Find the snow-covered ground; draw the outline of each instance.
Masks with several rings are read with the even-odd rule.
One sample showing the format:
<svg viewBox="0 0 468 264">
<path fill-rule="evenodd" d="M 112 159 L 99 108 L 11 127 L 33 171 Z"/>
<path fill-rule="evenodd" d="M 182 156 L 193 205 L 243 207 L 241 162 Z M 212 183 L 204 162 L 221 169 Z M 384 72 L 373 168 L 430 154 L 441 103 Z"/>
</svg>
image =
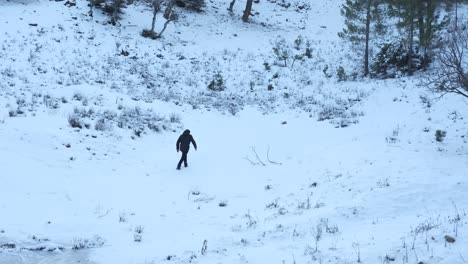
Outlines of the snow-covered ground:
<svg viewBox="0 0 468 264">
<path fill-rule="evenodd" d="M 86 16 L 86 1 L 77 1 L 77 7 L 64 7 L 64 2 L 42 1 L 12 1 L 0 3 L 0 191 L 0 263 L 87 263 L 91 264 L 200 263 L 468 263 L 468 229 L 466 212 L 468 199 L 468 101 L 449 95 L 440 99 L 419 84 L 419 76 L 397 80 L 366 80 L 338 82 L 334 73 L 340 64 L 351 74 L 358 65 L 349 60 L 349 50 L 336 38 L 342 22 L 339 13 L 340 1 L 325 0 L 306 2 L 311 9 L 286 9 L 269 0 L 255 5 L 251 24 L 240 22 L 243 2 L 237 3 L 233 18 L 226 10 L 228 2 L 208 1 L 205 13 L 182 13 L 179 22 L 170 25 L 161 40 L 154 41 L 141 38 L 138 33 L 151 22 L 151 13 L 140 5 L 128 8 L 119 28 L 103 23 L 107 19 L 97 12 L 93 20 Z M 299 35 L 312 42 L 312 58 L 283 67 L 276 63 L 272 48 L 281 36 L 291 48 Z M 174 143 L 185 128 L 191 129 L 199 149 L 189 151 L 189 167 L 175 170 L 179 155 Z M 219 71 L 225 82 L 225 91 L 216 92 L 207 90 L 208 83 Z M 447 132 L 441 143 L 436 140 L 436 130 Z M 78 121 L 82 127 L 71 128 L 69 119 Z M 326 64 L 330 68 L 330 79 L 323 73 Z M 123 49 L 129 56 L 119 55 Z"/>
</svg>

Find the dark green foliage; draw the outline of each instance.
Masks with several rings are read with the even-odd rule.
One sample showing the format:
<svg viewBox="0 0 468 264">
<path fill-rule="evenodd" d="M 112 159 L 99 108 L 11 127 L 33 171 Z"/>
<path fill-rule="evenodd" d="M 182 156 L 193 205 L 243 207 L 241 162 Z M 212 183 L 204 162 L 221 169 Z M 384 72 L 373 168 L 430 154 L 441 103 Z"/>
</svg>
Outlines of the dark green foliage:
<svg viewBox="0 0 468 264">
<path fill-rule="evenodd" d="M 80 130 L 83 126 L 82 122 L 80 118 L 77 114 L 73 114 L 68 117 L 68 121 L 71 127 L 74 128 L 80 128 Z"/>
<path fill-rule="evenodd" d="M 363 42 L 364 38 L 366 19 L 363 15 L 365 8 L 365 1 L 359 0 L 346 0 L 346 3 L 342 6 L 341 13 L 343 17 L 344 15 L 345 21 L 345 27 L 342 32 L 338 34 L 341 38 L 350 40 L 354 44 Z"/>
<path fill-rule="evenodd" d="M 328 72 L 329 68 L 328 64 L 326 64 L 323 69 L 322 71 L 327 78 L 331 78 L 331 74 Z"/>
<path fill-rule="evenodd" d="M 407 62 L 407 72 L 410 76 L 415 70 L 426 69 L 433 56 L 432 50 L 435 48 L 435 41 L 439 36 L 442 29 L 448 25 L 448 17 L 440 17 L 441 10 L 445 8 L 446 4 L 442 1 L 434 0 L 385 0 L 388 4 L 388 9 L 390 16 L 397 18 L 396 27 L 402 31 L 402 40 L 408 45 Z M 420 56 L 429 58 L 421 61 L 423 63 L 422 68 L 413 68 L 414 60 L 420 60 Z M 413 54 L 414 49 L 424 55 Z"/>
<path fill-rule="evenodd" d="M 299 50 L 300 50 L 304 42 L 304 40 L 302 36 L 300 35 L 299 35 L 294 42 L 294 49 Z"/>
<path fill-rule="evenodd" d="M 337 77 L 339 82 L 344 81 L 346 81 L 348 79 L 344 69 L 342 66 L 339 66 L 337 70 Z"/>
<path fill-rule="evenodd" d="M 338 34 L 340 38 L 347 40 L 353 45 L 359 55 L 362 51 L 363 59 L 363 74 L 368 76 L 369 70 L 369 55 L 371 36 L 375 33 L 383 33 L 383 28 L 382 11 L 380 7 L 380 1 L 364 0 L 346 0 L 346 3 L 342 5 L 341 12 L 345 19 L 345 28 Z"/>
<path fill-rule="evenodd" d="M 303 37 L 300 35 L 293 41 L 292 45 L 286 42 L 286 40 L 282 37 L 278 37 L 273 44 L 273 52 L 276 58 L 277 62 L 282 62 L 282 66 L 287 67 L 292 59 L 291 67 L 294 67 L 295 61 L 303 61 L 305 57 L 309 58 L 313 57 L 312 56 L 311 44 L 309 40 L 305 41 Z"/>
<path fill-rule="evenodd" d="M 379 78 L 393 78 L 399 75 L 405 75 L 410 74 L 410 68 L 412 71 L 421 69 L 430 62 L 430 58 L 420 53 L 418 49 L 413 49 L 411 53 L 411 68 L 408 63 L 410 54 L 409 49 L 403 42 L 394 42 L 392 43 L 387 43 L 382 46 L 376 56 L 371 66 L 371 76 Z"/>
<path fill-rule="evenodd" d="M 208 89 L 209 89 L 213 91 L 223 91 L 225 90 L 225 86 L 224 79 L 221 73 L 222 72 L 217 72 L 213 77 L 213 78 L 208 85 Z"/>
<path fill-rule="evenodd" d="M 181 8 L 185 8 L 190 9 L 196 11 L 202 11 L 206 4 L 205 0 L 175 0 L 175 5 Z"/>
<path fill-rule="evenodd" d="M 446 133 L 446 131 L 440 130 L 436 130 L 435 135 L 435 137 L 436 141 L 441 142 L 445 139 Z"/>
<path fill-rule="evenodd" d="M 275 55 L 278 61 L 283 61 L 284 63 L 284 67 L 288 66 L 287 65 L 287 62 L 291 55 L 291 51 L 287 44 L 285 39 L 283 38 L 278 38 L 275 43 L 274 47 L 273 48 L 273 52 Z"/>
<path fill-rule="evenodd" d="M 89 0 L 89 4 L 90 8 L 95 7 L 100 9 L 106 14 L 110 17 L 110 22 L 112 25 L 116 25 L 119 20 L 121 19 L 121 15 L 123 14 L 123 10 L 126 6 L 127 4 L 125 0 Z M 92 10 L 91 8 L 90 14 L 91 16 L 92 14 Z"/>
<path fill-rule="evenodd" d="M 309 58 L 312 58 L 312 51 L 310 47 L 307 47 L 305 51 L 305 54 L 304 54 L 307 58 L 311 59 Z"/>
<path fill-rule="evenodd" d="M 144 38 L 156 39 L 160 38 L 159 34 L 153 31 L 147 29 L 143 29 L 141 33 L 141 36 L 146 37 Z"/>
</svg>

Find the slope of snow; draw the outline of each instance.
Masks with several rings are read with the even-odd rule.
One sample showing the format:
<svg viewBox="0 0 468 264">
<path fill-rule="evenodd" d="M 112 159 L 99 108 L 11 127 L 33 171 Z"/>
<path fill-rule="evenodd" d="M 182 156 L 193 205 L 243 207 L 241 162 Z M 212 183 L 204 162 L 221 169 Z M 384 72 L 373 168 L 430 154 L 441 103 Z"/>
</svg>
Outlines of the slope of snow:
<svg viewBox="0 0 468 264">
<path fill-rule="evenodd" d="M 314 1 L 306 11 L 286 10 L 268 0 L 253 7 L 257 14 L 248 25 L 239 21 L 243 3 L 237 3 L 234 18 L 226 12 L 227 2 L 209 1 L 205 13 L 183 13 L 178 23 L 171 24 L 160 41 L 145 40 L 137 34 L 150 23 L 150 12 L 140 5 L 127 9 L 120 29 L 103 23 L 106 19 L 98 14 L 91 20 L 86 15 L 86 1 L 77 1 L 77 7 L 67 8 L 60 1 L 3 2 L 0 11 L 0 73 L 0 139 L 1 172 L 0 177 L 0 263 L 226 263 L 392 263 L 463 263 L 468 260 L 468 239 L 466 214 L 468 174 L 468 114 L 465 101 L 452 95 L 439 99 L 419 85 L 418 77 L 384 81 L 370 80 L 339 82 L 323 75 L 323 65 L 357 67 L 347 57 L 349 52 L 336 36 L 341 27 L 338 1 Z M 313 42 L 313 58 L 289 67 L 276 66 L 271 48 L 279 34 L 292 44 L 299 34 Z M 174 170 L 180 154 L 175 151 L 175 141 L 185 127 L 191 130 L 200 148 L 189 151 L 189 168 Z M 206 85 L 218 70 L 226 79 L 226 91 L 215 93 L 207 90 Z M 75 114 L 90 128 L 71 128 L 67 120 Z M 327 107 L 342 114 L 317 122 Z M 434 140 L 437 129 L 448 132 L 442 143 Z M 93 129 L 100 119 L 105 119 L 106 130 Z M 122 49 L 130 52 L 128 57 L 118 55 Z M 265 61 L 272 66 L 271 72 L 264 69 Z M 447 235 L 456 239 L 455 243 L 446 242 Z M 272 84 L 275 88 L 268 92 L 266 84 Z"/>
</svg>

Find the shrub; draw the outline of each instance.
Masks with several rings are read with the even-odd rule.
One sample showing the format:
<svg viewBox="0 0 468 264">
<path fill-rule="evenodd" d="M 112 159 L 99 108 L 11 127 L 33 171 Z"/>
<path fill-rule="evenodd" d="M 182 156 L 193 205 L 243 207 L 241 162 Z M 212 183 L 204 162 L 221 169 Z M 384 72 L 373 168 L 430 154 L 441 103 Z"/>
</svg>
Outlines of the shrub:
<svg viewBox="0 0 468 264">
<path fill-rule="evenodd" d="M 142 235 L 139 233 L 134 233 L 134 242 L 141 242 L 142 240 Z"/>
<path fill-rule="evenodd" d="M 109 129 L 109 128 L 106 122 L 106 119 L 102 118 L 101 118 L 97 120 L 95 126 L 95 130 L 101 131 L 105 131 Z"/>
<path fill-rule="evenodd" d="M 142 36 L 146 38 L 154 39 L 158 39 L 160 37 L 159 34 L 153 31 L 147 29 L 143 29 L 141 33 L 141 37 Z"/>
<path fill-rule="evenodd" d="M 135 233 L 139 233 L 139 234 L 143 233 L 144 229 L 141 225 L 139 225 L 135 227 Z"/>
<path fill-rule="evenodd" d="M 127 216 L 125 212 L 121 212 L 119 215 L 119 221 L 120 223 L 124 222 L 123 223 L 127 222 Z"/>
<path fill-rule="evenodd" d="M 312 50 L 310 46 L 311 46 L 311 45 L 310 41 L 307 41 L 306 44 L 305 54 L 304 54 L 307 58 L 311 59 L 309 58 L 312 58 Z"/>
<path fill-rule="evenodd" d="M 287 65 L 287 62 L 291 56 L 291 51 L 289 45 L 287 44 L 285 39 L 281 37 L 278 37 L 275 41 L 274 43 L 273 52 L 276 57 L 278 61 L 280 61 L 284 62 L 284 67 L 288 66 Z"/>
<path fill-rule="evenodd" d="M 423 69 L 424 65 L 428 65 L 430 61 L 430 57 L 421 54 L 417 48 L 412 51 L 412 56 L 411 65 L 408 64 L 410 53 L 408 47 L 402 42 L 394 42 L 390 43 L 387 43 L 382 46 L 376 56 L 371 65 L 371 72 L 373 77 L 386 78 L 392 78 L 396 77 L 400 74 L 408 74 L 410 70 L 414 71 Z"/>
<path fill-rule="evenodd" d="M 209 89 L 213 91 L 223 91 L 225 90 L 225 86 L 224 79 L 221 73 L 222 72 L 217 72 L 213 77 L 208 86 L 208 90 Z"/>
<path fill-rule="evenodd" d="M 339 66 L 338 70 L 337 68 L 337 77 L 339 82 L 344 81 L 345 81 L 347 80 L 347 76 L 343 67 L 342 66 Z"/>
<path fill-rule="evenodd" d="M 169 121 L 172 123 L 181 123 L 181 119 L 180 115 L 176 113 L 172 113 L 170 116 Z"/>
<path fill-rule="evenodd" d="M 72 96 L 72 100 L 81 101 L 85 98 L 84 97 L 81 93 L 77 92 Z"/>
<path fill-rule="evenodd" d="M 291 67 L 294 67 L 294 63 L 297 61 L 303 61 L 304 57 L 310 58 L 312 57 L 310 45 L 310 41 L 305 41 L 300 34 L 293 42 L 292 46 L 288 43 L 286 41 L 283 37 L 278 37 L 273 44 L 273 52 L 278 62 L 282 62 L 282 66 L 287 67 L 288 65 L 288 60 L 292 59 Z M 305 42 L 305 50 L 303 47 Z"/>
<path fill-rule="evenodd" d="M 72 114 L 70 114 L 68 118 L 68 122 L 72 128 L 80 128 L 80 130 L 83 126 L 82 122 L 78 114 L 74 113 Z"/>
<path fill-rule="evenodd" d="M 105 240 L 101 237 L 97 235 L 96 235 L 92 237 L 94 238 L 88 239 L 78 238 L 74 238 L 72 242 L 72 249 L 75 250 L 79 250 L 89 248 L 94 248 L 102 246 L 105 244 Z"/>
<path fill-rule="evenodd" d="M 446 133 L 446 131 L 440 130 L 436 130 L 435 135 L 435 137 L 436 141 L 441 142 L 445 139 Z"/>
<path fill-rule="evenodd" d="M 300 50 L 304 41 L 303 37 L 300 34 L 294 41 L 294 47 L 296 50 Z"/>
<path fill-rule="evenodd" d="M 333 76 L 328 72 L 329 68 L 328 64 L 326 64 L 323 69 L 322 71 L 324 74 L 326 78 L 330 78 Z"/>
<path fill-rule="evenodd" d="M 205 0 L 176 0 L 175 2 L 176 6 L 183 8 L 185 8 L 197 11 L 202 11 L 203 7 L 206 5 Z"/>
<path fill-rule="evenodd" d="M 318 121 L 323 121 L 335 118 L 337 116 L 339 116 L 343 114 L 343 109 L 334 106 L 328 105 L 327 105 L 323 107 L 321 111 L 319 111 L 318 116 Z"/>
<path fill-rule="evenodd" d="M 47 108 L 54 109 L 60 108 L 59 107 L 59 101 L 58 99 L 53 97 L 49 95 L 44 95 L 43 100 L 43 102 Z"/>
</svg>

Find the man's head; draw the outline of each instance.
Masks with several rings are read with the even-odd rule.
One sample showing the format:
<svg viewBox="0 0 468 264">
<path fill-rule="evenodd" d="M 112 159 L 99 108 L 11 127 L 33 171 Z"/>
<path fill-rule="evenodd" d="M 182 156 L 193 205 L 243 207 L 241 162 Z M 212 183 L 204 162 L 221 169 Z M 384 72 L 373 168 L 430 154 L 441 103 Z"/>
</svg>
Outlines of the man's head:
<svg viewBox="0 0 468 264">
<path fill-rule="evenodd" d="M 187 129 L 182 133 L 186 135 L 189 134 L 190 134 L 190 130 L 188 129 Z"/>
</svg>

